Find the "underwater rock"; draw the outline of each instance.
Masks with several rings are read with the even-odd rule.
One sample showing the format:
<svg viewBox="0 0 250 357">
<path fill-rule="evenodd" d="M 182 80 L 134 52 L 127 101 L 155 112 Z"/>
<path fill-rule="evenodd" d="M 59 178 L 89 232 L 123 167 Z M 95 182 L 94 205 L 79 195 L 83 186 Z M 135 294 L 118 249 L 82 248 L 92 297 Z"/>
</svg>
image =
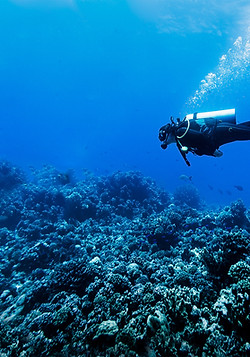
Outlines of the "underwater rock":
<svg viewBox="0 0 250 357">
<path fill-rule="evenodd" d="M 103 321 L 98 327 L 96 334 L 93 339 L 95 341 L 99 340 L 98 341 L 110 343 L 112 341 L 114 341 L 116 335 L 119 329 L 115 321 L 109 320 L 105 321 Z"/>
<path fill-rule="evenodd" d="M 156 330 L 161 330 L 161 333 L 166 334 L 168 334 L 169 330 L 169 327 L 166 316 L 158 310 L 156 310 L 155 313 L 155 315 L 149 315 L 147 319 L 147 327 L 149 332 L 154 335 L 158 331 Z"/>
</svg>

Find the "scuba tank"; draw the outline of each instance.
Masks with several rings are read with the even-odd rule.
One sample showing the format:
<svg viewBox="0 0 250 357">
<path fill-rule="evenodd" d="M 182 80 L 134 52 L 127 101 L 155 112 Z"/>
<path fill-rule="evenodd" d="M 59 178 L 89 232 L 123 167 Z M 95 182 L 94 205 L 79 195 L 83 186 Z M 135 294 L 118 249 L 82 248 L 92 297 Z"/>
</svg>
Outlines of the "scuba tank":
<svg viewBox="0 0 250 357">
<path fill-rule="evenodd" d="M 185 120 L 189 120 L 194 119 L 199 121 L 200 123 L 198 124 L 200 124 L 206 120 L 213 119 L 215 119 L 219 121 L 219 122 L 223 122 L 227 123 L 236 124 L 236 116 L 235 109 L 229 109 L 225 110 L 216 111 L 197 113 L 191 114 L 185 115 L 187 116 L 183 119 Z"/>
</svg>

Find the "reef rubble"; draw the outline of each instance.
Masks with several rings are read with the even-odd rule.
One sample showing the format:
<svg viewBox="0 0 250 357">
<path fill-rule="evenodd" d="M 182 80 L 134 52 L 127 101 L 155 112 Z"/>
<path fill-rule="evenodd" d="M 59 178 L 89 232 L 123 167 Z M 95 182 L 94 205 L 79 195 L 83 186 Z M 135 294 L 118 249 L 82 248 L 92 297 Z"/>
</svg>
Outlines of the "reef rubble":
<svg viewBox="0 0 250 357">
<path fill-rule="evenodd" d="M 34 171 L 29 178 L 19 169 L 7 162 L 0 162 L 0 169 L 0 324 L 0 356 L 85 356 L 111 357 L 208 356 L 250 356 L 250 221 L 250 212 L 239 199 L 225 208 L 211 209 L 201 200 L 197 189 L 191 184 L 186 184 L 171 194 L 158 187 L 152 180 L 138 172 L 116 172 L 108 176 L 99 177 L 87 172 L 83 180 L 78 180 L 49 166 Z"/>
</svg>

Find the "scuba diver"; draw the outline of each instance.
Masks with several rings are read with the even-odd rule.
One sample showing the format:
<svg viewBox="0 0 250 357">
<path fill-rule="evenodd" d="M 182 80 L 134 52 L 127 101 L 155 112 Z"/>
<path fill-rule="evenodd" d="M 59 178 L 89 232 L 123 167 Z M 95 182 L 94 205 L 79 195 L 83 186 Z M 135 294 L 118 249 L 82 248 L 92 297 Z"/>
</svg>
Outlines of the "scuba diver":
<svg viewBox="0 0 250 357">
<path fill-rule="evenodd" d="M 188 114 L 183 120 L 177 119 L 176 123 L 172 116 L 170 119 L 172 122 L 161 127 L 159 131 L 159 139 L 162 143 L 161 148 L 166 149 L 170 143 L 176 143 L 179 150 L 187 165 L 190 166 L 190 163 L 185 155 L 189 152 L 200 156 L 205 155 L 219 157 L 224 154 L 219 149 L 221 145 L 240 140 L 250 140 L 250 121 L 245 122 L 240 124 L 236 124 L 236 120 L 235 109 L 230 109 L 228 110 L 224 110 L 211 112 Z"/>
</svg>

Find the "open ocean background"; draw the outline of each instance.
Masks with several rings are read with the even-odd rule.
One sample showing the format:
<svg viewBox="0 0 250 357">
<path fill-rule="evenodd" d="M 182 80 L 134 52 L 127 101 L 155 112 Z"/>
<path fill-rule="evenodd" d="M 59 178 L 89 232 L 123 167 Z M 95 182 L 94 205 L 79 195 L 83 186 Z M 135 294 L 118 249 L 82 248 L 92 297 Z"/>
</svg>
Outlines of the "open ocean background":
<svg viewBox="0 0 250 357">
<path fill-rule="evenodd" d="M 250 85 L 249 76 L 250 46 L 249 42 L 250 6 L 246 1 L 207 1 L 175 0 L 84 0 L 1 0 L 0 5 L 0 157 L 26 170 L 31 166 L 37 168 L 49 164 L 64 172 L 73 169 L 80 177 L 86 169 L 98 175 L 105 175 L 118 170 L 124 171 L 135 170 L 153 178 L 159 185 L 171 192 L 181 183 L 180 175 L 192 176 L 192 181 L 207 203 L 227 204 L 241 197 L 246 205 L 250 205 L 249 184 L 250 142 L 228 144 L 222 148 L 223 158 L 195 157 L 189 153 L 191 168 L 186 166 L 176 147 L 172 146 L 163 151 L 158 140 L 158 128 L 168 122 L 171 115 L 182 118 L 188 113 L 236 108 L 238 123 L 249 120 L 249 108 Z M 243 191 L 236 190 L 235 185 L 242 185 Z"/>
</svg>

